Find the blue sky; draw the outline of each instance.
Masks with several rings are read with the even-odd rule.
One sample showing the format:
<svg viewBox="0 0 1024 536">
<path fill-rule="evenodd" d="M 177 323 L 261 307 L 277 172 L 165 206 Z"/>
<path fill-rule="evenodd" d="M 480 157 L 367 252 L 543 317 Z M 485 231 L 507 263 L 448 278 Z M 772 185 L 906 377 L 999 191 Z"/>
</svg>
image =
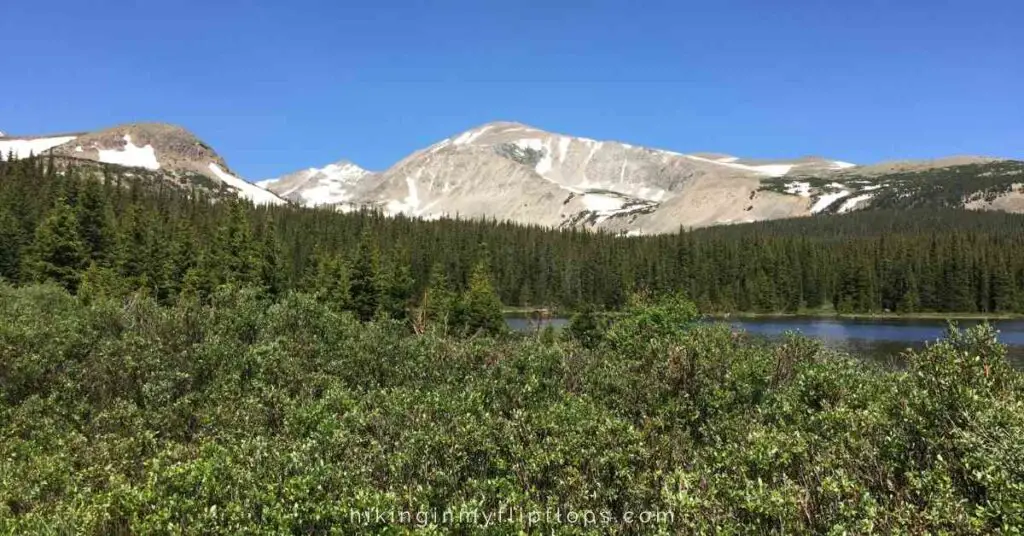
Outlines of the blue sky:
<svg viewBox="0 0 1024 536">
<path fill-rule="evenodd" d="M 415 0 L 253 2 L 230 0 L 161 2 L 54 0 L 5 4 L 0 27 L 0 130 L 20 134 L 92 129 L 132 121 L 164 121 L 184 125 L 216 148 L 235 170 L 252 181 L 345 158 L 371 169 L 382 169 L 416 149 L 490 120 L 515 120 L 552 131 L 689 152 L 714 151 L 752 157 L 791 157 L 815 154 L 862 163 L 897 158 L 919 158 L 955 154 L 985 154 L 1024 158 L 1024 6 L 1021 2 L 980 0 L 722 1 L 717 2 L 566 0 L 473 1 Z"/>
</svg>

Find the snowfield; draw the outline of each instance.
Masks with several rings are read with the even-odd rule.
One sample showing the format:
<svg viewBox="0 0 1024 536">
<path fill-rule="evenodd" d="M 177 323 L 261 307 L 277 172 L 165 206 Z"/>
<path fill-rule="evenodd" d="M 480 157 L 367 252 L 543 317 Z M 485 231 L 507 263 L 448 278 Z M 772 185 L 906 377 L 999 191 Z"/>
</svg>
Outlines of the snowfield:
<svg viewBox="0 0 1024 536">
<path fill-rule="evenodd" d="M 211 162 L 208 167 L 222 182 L 238 190 L 240 196 L 250 200 L 257 205 L 276 204 L 286 204 L 286 202 L 272 193 L 226 172 L 215 163 Z"/>
<path fill-rule="evenodd" d="M 807 182 L 790 182 L 786 184 L 785 192 L 794 195 L 798 195 L 801 197 L 810 197 L 811 194 L 810 189 L 810 184 Z"/>
<path fill-rule="evenodd" d="M 75 136 L 65 136 L 63 137 L 37 138 L 35 139 L 20 139 L 0 140 L 0 160 L 7 158 L 10 153 L 13 153 L 16 158 L 26 158 L 32 155 L 39 155 L 50 149 L 69 142 L 75 139 Z"/>
<path fill-rule="evenodd" d="M 130 134 L 125 134 L 123 138 L 126 144 L 123 149 L 115 149 L 109 150 L 101 149 L 97 149 L 99 161 L 105 163 L 125 166 L 138 167 L 154 170 L 160 169 L 160 164 L 157 159 L 153 146 L 149 143 L 144 147 L 140 147 L 133 144 Z"/>
<path fill-rule="evenodd" d="M 812 207 L 810 211 L 812 214 L 816 214 L 826 209 L 838 200 L 849 195 L 849 191 L 844 191 L 822 195 Z"/>
<path fill-rule="evenodd" d="M 848 212 L 854 209 L 859 204 L 872 198 L 874 194 L 866 194 L 851 198 L 847 200 L 839 207 L 838 212 L 843 213 Z"/>
<path fill-rule="evenodd" d="M 697 161 L 714 164 L 741 170 L 750 171 L 773 177 L 781 177 L 786 175 L 795 166 L 791 164 L 746 165 L 737 163 L 727 158 L 718 160 L 691 155 L 682 155 L 686 158 Z"/>
</svg>

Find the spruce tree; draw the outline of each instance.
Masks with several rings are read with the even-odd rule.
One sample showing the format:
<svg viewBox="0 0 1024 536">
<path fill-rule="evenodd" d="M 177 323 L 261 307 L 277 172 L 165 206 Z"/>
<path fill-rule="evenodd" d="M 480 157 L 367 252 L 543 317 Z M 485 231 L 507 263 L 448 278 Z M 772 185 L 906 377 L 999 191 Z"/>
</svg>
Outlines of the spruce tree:
<svg viewBox="0 0 1024 536">
<path fill-rule="evenodd" d="M 380 307 L 381 297 L 379 282 L 379 251 L 369 230 L 367 229 L 362 233 L 351 271 L 350 280 L 351 308 L 360 320 L 366 322 L 372 320 Z"/>
<path fill-rule="evenodd" d="M 151 290 L 151 244 L 154 240 L 153 235 L 154 222 L 150 220 L 143 207 L 137 204 L 129 207 L 119 233 L 116 257 L 116 263 L 118 271 L 125 280 L 129 288 Z"/>
<path fill-rule="evenodd" d="M 87 258 L 86 247 L 79 234 L 78 223 L 73 210 L 63 198 L 59 198 L 53 207 L 36 230 L 33 242 L 26 259 L 24 269 L 31 279 L 38 282 L 55 281 L 71 292 L 77 291 L 82 273 L 86 268 Z"/>
<path fill-rule="evenodd" d="M 82 236 L 87 248 L 90 259 L 104 266 L 110 265 L 113 260 L 116 241 L 115 221 L 114 214 L 106 195 L 99 182 L 92 180 L 86 180 L 82 187 L 76 208 L 76 212 Z"/>
<path fill-rule="evenodd" d="M 452 291 L 446 272 L 442 263 L 435 263 L 430 273 L 430 280 L 420 305 L 424 314 L 425 323 L 429 324 L 434 323 L 446 327 L 452 325 L 458 325 L 461 321 L 457 316 L 459 298 L 456 293 Z"/>
<path fill-rule="evenodd" d="M 262 238 L 259 248 L 259 280 L 264 289 L 272 296 L 276 296 L 283 292 L 285 285 L 285 270 L 284 259 L 278 239 L 274 219 L 268 219 L 262 231 Z"/>
<path fill-rule="evenodd" d="M 349 271 L 344 261 L 340 256 L 318 251 L 313 256 L 307 267 L 307 272 L 302 283 L 303 290 L 315 295 L 337 310 L 350 310 L 352 306 L 350 288 Z"/>
<path fill-rule="evenodd" d="M 390 257 L 378 272 L 377 285 L 380 298 L 378 313 L 390 318 L 401 320 L 407 319 L 415 282 L 412 277 L 410 264 L 408 260 Z"/>
<path fill-rule="evenodd" d="M 470 275 L 469 287 L 463 296 L 461 317 L 467 332 L 471 334 L 481 332 L 489 334 L 498 334 L 504 332 L 507 327 L 502 312 L 502 303 L 494 288 L 489 267 L 486 259 L 481 259 L 476 265 Z"/>
<path fill-rule="evenodd" d="M 9 282 L 17 282 L 19 278 L 19 272 L 23 239 L 22 229 L 14 215 L 4 206 L 0 204 L 0 278 Z"/>
<path fill-rule="evenodd" d="M 228 214 L 218 228 L 214 251 L 209 251 L 214 280 L 221 284 L 226 283 L 253 284 L 257 282 L 260 264 L 257 258 L 257 248 L 252 236 L 252 231 L 246 212 L 246 206 L 241 200 L 233 200 L 228 207 Z"/>
</svg>

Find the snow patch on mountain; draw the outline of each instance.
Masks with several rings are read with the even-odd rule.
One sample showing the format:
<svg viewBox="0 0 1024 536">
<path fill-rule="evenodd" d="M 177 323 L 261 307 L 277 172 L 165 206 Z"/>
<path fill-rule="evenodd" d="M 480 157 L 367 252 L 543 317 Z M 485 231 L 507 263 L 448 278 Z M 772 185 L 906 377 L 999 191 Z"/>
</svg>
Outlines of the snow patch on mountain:
<svg viewBox="0 0 1024 536">
<path fill-rule="evenodd" d="M 852 163 L 841 161 L 832 161 L 833 167 L 837 169 L 846 169 L 858 166 Z"/>
<path fill-rule="evenodd" d="M 838 212 L 841 213 L 849 212 L 855 208 L 861 203 L 865 201 L 870 200 L 873 196 L 873 194 L 867 194 L 854 197 L 847 200 L 839 207 Z"/>
<path fill-rule="evenodd" d="M 811 193 L 810 189 L 811 185 L 807 182 L 794 181 L 796 182 L 790 182 L 785 184 L 785 192 L 789 194 L 798 195 L 802 197 L 810 197 Z"/>
<path fill-rule="evenodd" d="M 17 158 L 26 158 L 32 155 L 39 155 L 50 149 L 74 140 L 77 136 L 63 136 L 59 137 L 38 138 L 30 139 L 18 139 L 0 140 L 0 160 L 6 159 L 8 155 L 12 153 Z"/>
<path fill-rule="evenodd" d="M 844 197 L 848 196 L 850 192 L 846 191 L 841 191 L 822 195 L 812 207 L 809 211 L 813 214 L 819 213 L 826 209 L 836 201 Z"/>
<path fill-rule="evenodd" d="M 472 131 L 474 130 L 468 131 L 462 134 L 453 141 L 453 144 L 460 145 L 470 144 L 484 134 L 494 126 L 492 125 L 486 125 L 478 130 Z"/>
<path fill-rule="evenodd" d="M 626 200 L 620 197 L 603 194 L 591 193 L 587 193 L 582 196 L 582 200 L 586 208 L 593 211 L 615 211 L 621 209 Z"/>
<path fill-rule="evenodd" d="M 553 160 L 551 152 L 550 139 L 542 146 L 541 150 L 543 154 L 541 159 L 537 164 L 535 170 L 539 175 L 546 177 L 553 167 Z"/>
<path fill-rule="evenodd" d="M 640 200 L 599 192 L 586 192 L 580 196 L 584 207 L 595 217 L 594 223 L 599 224 L 612 217 L 626 215 L 636 212 L 646 211 L 657 205 L 656 203 Z"/>
<path fill-rule="evenodd" d="M 529 138 L 517 140 L 513 143 L 520 148 L 526 150 L 543 151 L 544 147 L 544 143 L 541 139 L 535 138 Z"/>
<path fill-rule="evenodd" d="M 393 215 L 401 213 L 411 216 L 422 216 L 424 211 L 421 207 L 421 202 L 418 189 L 417 182 L 421 175 L 421 171 L 417 171 L 416 177 L 407 177 L 405 179 L 408 190 L 407 196 L 401 200 L 391 200 L 386 203 L 386 210 Z"/>
<path fill-rule="evenodd" d="M 123 149 L 97 149 L 99 161 L 105 163 L 125 166 L 138 167 L 154 170 L 160 169 L 160 164 L 156 156 L 153 146 L 150 143 L 143 147 L 137 146 L 133 144 L 130 134 L 125 134 L 123 138 L 125 145 Z"/>
<path fill-rule="evenodd" d="M 564 163 L 569 146 L 572 140 L 568 137 L 560 137 L 558 146 L 559 152 L 559 162 Z"/>
<path fill-rule="evenodd" d="M 691 155 L 682 155 L 686 158 L 697 161 L 719 165 L 741 170 L 750 171 L 773 177 L 778 177 L 785 176 L 795 166 L 792 164 L 780 164 L 750 165 L 740 164 L 733 161 L 726 161 L 726 159 L 714 159 Z"/>
<path fill-rule="evenodd" d="M 285 204 L 286 202 L 277 196 L 270 192 L 230 174 L 225 171 L 217 164 L 211 162 L 208 167 L 212 173 L 224 183 L 236 189 L 240 196 L 250 200 L 257 205 L 272 204 Z"/>
</svg>

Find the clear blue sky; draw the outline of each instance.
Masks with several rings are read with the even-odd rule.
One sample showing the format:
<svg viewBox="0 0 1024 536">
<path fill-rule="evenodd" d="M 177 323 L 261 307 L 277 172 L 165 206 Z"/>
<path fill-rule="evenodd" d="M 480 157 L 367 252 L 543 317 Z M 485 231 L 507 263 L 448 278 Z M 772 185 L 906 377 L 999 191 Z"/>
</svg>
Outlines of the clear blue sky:
<svg viewBox="0 0 1024 536">
<path fill-rule="evenodd" d="M 20 134 L 99 128 L 129 121 L 166 121 L 186 126 L 216 148 L 238 172 L 253 180 L 346 158 L 371 169 L 382 169 L 414 150 L 486 121 L 515 120 L 553 131 L 684 151 L 718 151 L 753 157 L 785 157 L 817 154 L 857 162 L 966 153 L 1024 157 L 1024 2 L 1005 0 L 813 0 L 684 2 L 680 1 L 488 0 L 256 1 L 223 0 L 163 2 L 51 0 L 7 3 L 0 12 L 0 128 Z"/>
</svg>

